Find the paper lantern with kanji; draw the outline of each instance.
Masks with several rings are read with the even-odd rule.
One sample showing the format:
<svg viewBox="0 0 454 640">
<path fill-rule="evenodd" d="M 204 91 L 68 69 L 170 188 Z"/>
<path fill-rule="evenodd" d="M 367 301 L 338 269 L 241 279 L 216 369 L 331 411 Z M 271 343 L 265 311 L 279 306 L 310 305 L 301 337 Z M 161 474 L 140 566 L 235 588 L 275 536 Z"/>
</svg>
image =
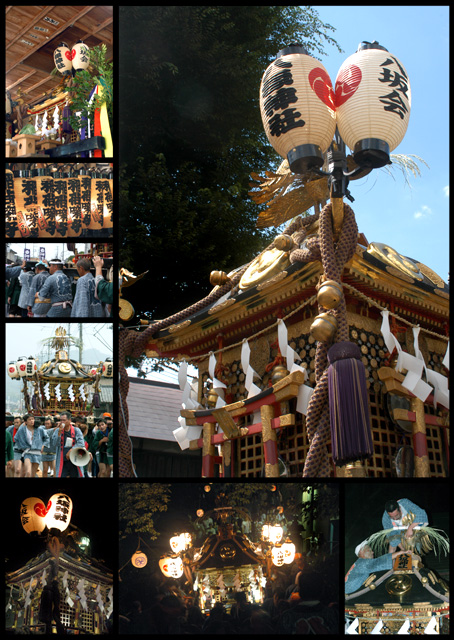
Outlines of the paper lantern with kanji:
<svg viewBox="0 0 454 640">
<path fill-rule="evenodd" d="M 14 379 L 18 379 L 19 377 L 18 368 L 17 370 L 16 362 L 12 361 L 8 363 L 8 374 L 10 378 Z"/>
<path fill-rule="evenodd" d="M 309 55 L 301 45 L 292 45 L 283 49 L 279 52 L 275 61 L 268 67 L 263 76 L 260 89 L 260 105 L 263 124 L 268 139 L 274 148 L 282 157 L 287 159 L 291 170 L 296 173 L 302 173 L 311 167 L 321 167 L 324 161 L 323 154 L 332 142 L 336 126 L 333 87 L 329 76 L 323 65 L 317 60 Z"/>
<path fill-rule="evenodd" d="M 57 493 L 51 497 L 47 505 L 47 513 L 45 519 L 45 523 L 49 529 L 57 529 L 60 531 L 64 531 L 69 525 L 72 513 L 73 504 L 71 499 L 68 495 L 61 493 Z"/>
<path fill-rule="evenodd" d="M 178 557 L 165 556 L 159 560 L 159 566 L 163 574 L 167 577 L 176 578 L 180 578 L 184 573 L 182 558 Z"/>
<path fill-rule="evenodd" d="M 283 559 L 285 564 L 291 564 L 293 561 L 295 557 L 295 546 L 291 541 L 289 538 L 282 544 Z"/>
<path fill-rule="evenodd" d="M 146 566 L 148 561 L 148 557 L 144 553 L 140 551 L 136 551 L 131 558 L 131 562 L 135 568 L 142 568 Z"/>
<path fill-rule="evenodd" d="M 179 553 L 189 547 L 191 543 L 191 535 L 188 533 L 183 533 L 177 536 L 173 536 L 170 540 L 170 544 L 171 548 L 174 553 Z"/>
<path fill-rule="evenodd" d="M 26 364 L 26 375 L 31 377 L 32 376 L 37 372 L 37 367 L 36 360 L 32 357 L 34 356 L 31 356 L 27 359 Z"/>
<path fill-rule="evenodd" d="M 72 57 L 72 62 L 73 68 L 77 71 L 87 69 L 89 65 L 89 48 L 81 39 L 75 44 L 73 45 L 71 53 Z"/>
<path fill-rule="evenodd" d="M 70 75 L 72 71 L 72 53 L 67 44 L 62 41 L 59 46 L 55 49 L 54 54 L 54 62 L 57 69 L 62 75 Z"/>
<path fill-rule="evenodd" d="M 272 561 L 275 566 L 282 566 L 284 563 L 284 555 L 283 551 L 282 546 L 274 546 L 271 550 Z"/>
<path fill-rule="evenodd" d="M 359 50 L 345 61 L 338 72 L 335 85 L 336 118 L 339 132 L 344 142 L 353 152 L 356 163 L 362 166 L 377 168 L 389 163 L 389 155 L 400 143 L 405 135 L 409 120 L 411 103 L 410 84 L 406 70 L 398 59 L 377 43 L 360 43 Z"/>
<path fill-rule="evenodd" d="M 44 529 L 46 525 L 45 519 L 46 513 L 46 507 L 43 501 L 39 498 L 33 497 L 29 497 L 21 502 L 20 511 L 21 524 L 27 533 L 41 533 Z"/>
<path fill-rule="evenodd" d="M 102 363 L 102 377 L 108 378 L 112 378 L 113 376 L 113 364 L 112 359 L 108 358 L 105 359 L 107 360 Z"/>
</svg>

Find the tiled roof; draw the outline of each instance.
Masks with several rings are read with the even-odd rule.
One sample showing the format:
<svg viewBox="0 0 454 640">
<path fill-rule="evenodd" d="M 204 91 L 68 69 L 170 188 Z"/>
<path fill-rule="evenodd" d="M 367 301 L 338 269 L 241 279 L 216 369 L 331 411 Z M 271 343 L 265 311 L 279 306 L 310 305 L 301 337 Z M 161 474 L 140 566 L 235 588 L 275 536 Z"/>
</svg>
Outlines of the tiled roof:
<svg viewBox="0 0 454 640">
<path fill-rule="evenodd" d="M 127 400 L 129 413 L 129 435 L 135 437 L 176 442 L 172 431 L 179 427 L 178 419 L 182 405 L 182 392 L 178 385 L 140 379 L 130 378 L 130 386 Z"/>
</svg>

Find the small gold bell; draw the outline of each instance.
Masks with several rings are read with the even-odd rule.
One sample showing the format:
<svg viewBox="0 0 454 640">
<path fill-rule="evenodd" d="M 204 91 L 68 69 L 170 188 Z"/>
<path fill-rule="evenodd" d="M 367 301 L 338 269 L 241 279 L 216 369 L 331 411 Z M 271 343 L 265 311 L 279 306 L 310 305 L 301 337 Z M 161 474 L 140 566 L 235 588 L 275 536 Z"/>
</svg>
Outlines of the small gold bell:
<svg viewBox="0 0 454 640">
<path fill-rule="evenodd" d="M 221 286 L 225 284 L 229 279 L 227 274 L 223 271 L 212 271 L 210 274 L 210 282 L 213 286 L 217 286 L 217 285 Z"/>
<path fill-rule="evenodd" d="M 216 390 L 212 387 L 209 391 L 207 397 L 207 404 L 209 408 L 214 408 L 216 405 L 218 397 Z"/>
<path fill-rule="evenodd" d="M 281 365 L 277 365 L 272 369 L 272 374 L 271 381 L 273 385 L 279 381 L 280 380 L 286 377 L 289 373 L 285 366 Z"/>
<path fill-rule="evenodd" d="M 285 234 L 280 234 L 275 238 L 274 245 L 278 250 L 287 251 L 291 251 L 295 245 L 293 238 L 289 235 Z"/>
<path fill-rule="evenodd" d="M 332 341 L 337 331 L 338 325 L 335 317 L 327 313 L 322 313 L 315 318 L 310 328 L 310 333 L 316 341 L 327 342 Z"/>
<path fill-rule="evenodd" d="M 376 587 L 377 586 L 373 583 L 369 585 L 370 590 L 374 590 Z"/>
<path fill-rule="evenodd" d="M 321 284 L 317 294 L 317 298 L 318 304 L 327 309 L 336 309 L 339 303 L 342 298 L 343 294 L 342 286 L 337 282 L 333 280 L 326 280 Z"/>
</svg>

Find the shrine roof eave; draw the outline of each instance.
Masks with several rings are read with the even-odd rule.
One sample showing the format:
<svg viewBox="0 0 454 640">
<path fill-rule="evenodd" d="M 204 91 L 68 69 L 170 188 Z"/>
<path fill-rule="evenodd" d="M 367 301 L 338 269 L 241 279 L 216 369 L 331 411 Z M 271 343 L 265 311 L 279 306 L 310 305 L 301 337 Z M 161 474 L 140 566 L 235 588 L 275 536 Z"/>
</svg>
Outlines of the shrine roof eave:
<svg viewBox="0 0 454 640">
<path fill-rule="evenodd" d="M 113 583 L 113 575 L 106 569 L 101 569 L 80 559 L 76 559 L 65 553 L 62 553 L 59 558 L 59 564 L 61 569 L 79 577 L 91 580 L 95 580 L 108 585 Z M 28 562 L 25 566 L 15 571 L 9 573 L 5 576 L 9 584 L 13 584 L 21 582 L 40 573 L 53 557 L 47 552 L 44 553 Z"/>
<path fill-rule="evenodd" d="M 275 277 L 242 291 L 233 291 L 229 297 L 218 304 L 214 303 L 189 316 L 181 322 L 163 329 L 150 339 L 146 347 L 146 355 L 153 357 L 168 357 L 178 359 L 197 356 L 218 348 L 217 336 L 222 333 L 224 346 L 228 346 L 274 323 L 277 317 L 284 316 L 313 297 L 316 292 L 315 287 L 322 272 L 322 264 L 318 261 L 308 263 L 297 263 L 290 265 Z M 424 272 L 419 274 L 419 279 L 413 278 L 384 262 L 358 244 L 356 253 L 345 267 L 341 280 L 354 289 L 344 289 L 347 302 L 355 297 L 360 301 L 359 293 L 367 296 L 379 306 L 372 310 L 379 317 L 380 307 L 389 308 L 390 301 L 399 306 L 407 320 L 415 319 L 415 323 L 445 334 L 449 315 L 449 287 L 435 274 L 419 263 Z M 297 313 L 289 322 L 296 321 L 302 317 Z M 313 311 L 317 313 L 315 298 L 312 302 Z"/>
</svg>

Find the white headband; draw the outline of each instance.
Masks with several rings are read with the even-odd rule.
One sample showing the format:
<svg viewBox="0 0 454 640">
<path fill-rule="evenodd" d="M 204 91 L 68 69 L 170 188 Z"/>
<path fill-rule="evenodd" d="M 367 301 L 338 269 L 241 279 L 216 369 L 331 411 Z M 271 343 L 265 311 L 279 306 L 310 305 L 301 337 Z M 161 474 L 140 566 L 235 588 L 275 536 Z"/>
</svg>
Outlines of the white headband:
<svg viewBox="0 0 454 640">
<path fill-rule="evenodd" d="M 368 544 L 368 542 L 369 538 L 367 538 L 359 544 L 355 549 L 355 553 L 359 558 L 359 554 L 362 548 Z"/>
</svg>

